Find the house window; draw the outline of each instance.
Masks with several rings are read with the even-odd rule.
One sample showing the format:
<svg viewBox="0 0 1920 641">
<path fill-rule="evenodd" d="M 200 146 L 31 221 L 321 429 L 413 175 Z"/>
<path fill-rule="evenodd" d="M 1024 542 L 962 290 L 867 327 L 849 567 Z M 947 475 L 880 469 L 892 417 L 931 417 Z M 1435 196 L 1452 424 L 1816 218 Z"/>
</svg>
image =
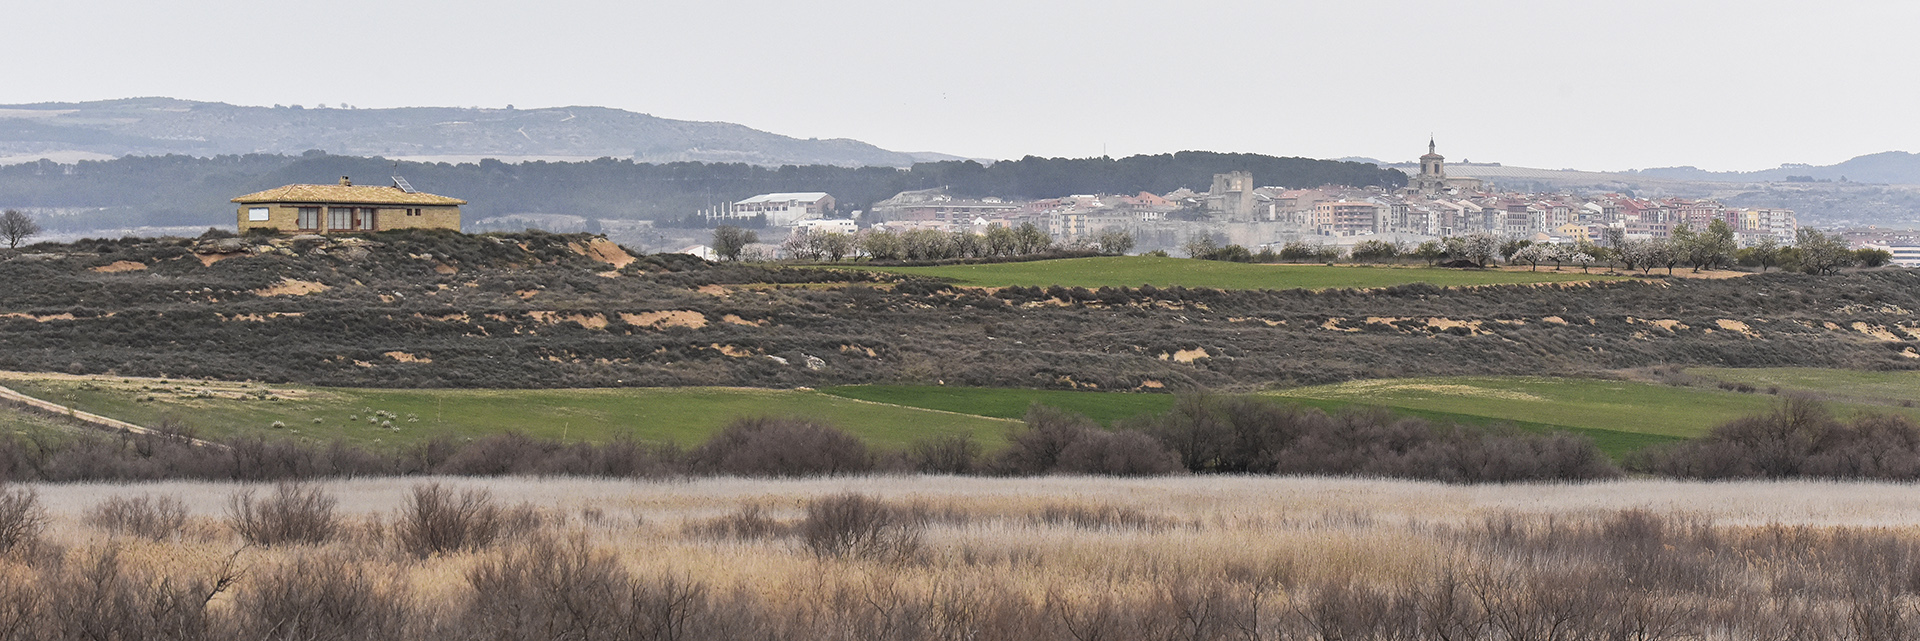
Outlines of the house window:
<svg viewBox="0 0 1920 641">
<path fill-rule="evenodd" d="M 248 209 L 248 218 L 249 222 L 264 222 L 269 220 L 269 209 L 265 207 L 254 207 Z"/>
<path fill-rule="evenodd" d="M 377 230 L 378 209 L 374 208 L 361 208 L 360 228 L 365 230 L 372 231 Z"/>
<path fill-rule="evenodd" d="M 348 207 L 328 207 L 329 213 L 328 229 L 337 231 L 352 230 L 355 226 L 354 208 Z"/>
<path fill-rule="evenodd" d="M 316 230 L 320 229 L 321 216 L 319 207 L 299 207 L 297 211 L 297 220 L 298 228 L 302 230 Z"/>
</svg>

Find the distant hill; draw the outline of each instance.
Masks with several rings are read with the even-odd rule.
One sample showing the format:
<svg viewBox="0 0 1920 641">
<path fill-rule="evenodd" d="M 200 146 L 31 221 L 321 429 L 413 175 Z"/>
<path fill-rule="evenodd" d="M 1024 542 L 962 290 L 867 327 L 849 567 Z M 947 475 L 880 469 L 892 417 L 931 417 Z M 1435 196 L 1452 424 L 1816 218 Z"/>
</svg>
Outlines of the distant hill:
<svg viewBox="0 0 1920 641">
<path fill-rule="evenodd" d="M 1787 164 L 1777 168 L 1750 172 L 1712 172 L 1689 166 L 1647 169 L 1630 172 L 1638 175 L 1673 180 L 1742 182 L 1839 181 L 1843 178 L 1849 182 L 1895 184 L 1920 184 L 1920 153 L 1890 151 L 1860 156 L 1834 165 L 1820 166 L 1800 164 Z"/>
<path fill-rule="evenodd" d="M 314 148 L 345 156 L 378 156 L 432 161 L 471 162 L 487 157 L 505 160 L 589 160 L 605 156 L 647 162 L 702 161 L 761 165 L 910 166 L 916 162 L 956 159 L 946 154 L 894 152 L 851 139 L 797 139 L 730 123 L 681 121 L 604 107 L 567 107 L 536 109 L 497 109 L 442 107 L 361 109 L 288 106 L 254 107 L 166 98 L 137 98 L 89 102 L 0 105 L 0 158 L 66 160 L 137 155 L 298 154 Z"/>
</svg>

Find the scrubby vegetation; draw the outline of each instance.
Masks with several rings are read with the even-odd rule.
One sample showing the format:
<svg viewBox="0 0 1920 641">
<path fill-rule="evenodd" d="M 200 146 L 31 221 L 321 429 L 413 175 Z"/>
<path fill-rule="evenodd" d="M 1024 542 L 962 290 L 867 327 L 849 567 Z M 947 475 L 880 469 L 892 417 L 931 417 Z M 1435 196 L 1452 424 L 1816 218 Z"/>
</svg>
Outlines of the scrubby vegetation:
<svg viewBox="0 0 1920 641">
<path fill-rule="evenodd" d="M 619 269 L 586 255 L 592 237 L 543 234 L 476 236 L 395 231 L 354 242 L 247 242 L 251 253 L 207 254 L 194 241 L 87 241 L 0 262 L 0 369 L 302 383 L 349 387 L 578 387 L 740 385 L 786 388 L 855 383 L 906 383 L 1106 390 L 1219 389 L 1421 375 L 1578 373 L 1657 365 L 1912 368 L 1920 354 L 1911 312 L 1920 308 L 1920 276 L 1898 270 L 1819 276 L 1774 273 L 1733 280 L 1674 280 L 1452 289 L 1417 283 L 1369 290 L 1221 290 L 1180 286 L 975 288 L 869 271 L 709 264 L 685 255 L 645 256 Z"/>
<path fill-rule="evenodd" d="M 21 640 L 164 639 L 734 639 L 751 638 L 973 640 L 1180 638 L 1196 641 L 1487 639 L 1898 639 L 1920 634 L 1915 608 L 1920 542 L 1908 528 L 1847 525 L 1823 511 L 1838 490 L 1797 487 L 1640 486 L 1668 497 L 1669 509 L 1624 508 L 1618 487 L 1515 487 L 1465 497 L 1416 484 L 1234 477 L 1225 482 L 1143 481 L 1123 490 L 1071 479 L 1055 484 L 858 479 L 830 484 L 765 483 L 743 496 L 723 482 L 541 488 L 518 482 L 497 484 L 504 492 L 570 491 L 575 500 L 533 510 L 529 525 L 477 544 L 421 555 L 403 532 L 421 495 L 493 496 L 488 487 L 385 489 L 350 483 L 322 490 L 321 498 L 357 497 L 340 536 L 272 548 L 248 547 L 234 520 L 195 514 L 194 535 L 138 548 L 97 537 L 71 514 L 123 492 L 109 486 L 68 493 L 62 512 L 36 505 L 44 523 L 0 558 L 0 635 Z M 1763 502 L 1782 523 L 1755 526 L 1714 522 L 1724 499 Z M 1911 519 L 1892 504 L 1861 517 Z M 607 511 L 637 498 L 641 508 L 620 517 Z"/>
<path fill-rule="evenodd" d="M 1713 429 L 1703 438 L 1639 453 L 1634 466 L 1656 473 L 1683 478 L 1718 479 L 1749 478 L 1820 478 L 1912 481 L 1920 478 L 1920 426 L 1902 415 L 1863 413 L 1845 421 L 1835 418 L 1823 403 L 1806 397 L 1788 396 L 1770 413 L 1739 418 Z"/>
<path fill-rule="evenodd" d="M 1002 447 L 990 450 L 966 436 L 928 436 L 902 450 L 876 450 L 844 430 L 809 419 L 744 417 L 692 449 L 623 441 L 598 445 L 537 439 L 510 433 L 468 441 L 436 440 L 398 451 L 374 451 L 339 442 L 323 445 L 248 437 L 198 446 L 175 434 L 127 436 L 17 436 L 0 440 L 0 479 L 59 481 L 190 479 L 273 481 L 335 477 L 437 474 L 467 476 L 542 475 L 647 478 L 690 476 L 804 477 L 853 475 L 878 471 L 1010 475 L 1085 474 L 1143 476 L 1188 473 L 1323 474 L 1432 479 L 1451 482 L 1594 479 L 1619 475 L 1605 455 L 1582 437 L 1499 431 L 1398 417 L 1379 410 L 1327 414 L 1317 409 L 1286 406 L 1262 398 L 1185 398 L 1170 412 L 1118 422 L 1117 429 L 1106 429 L 1084 416 L 1036 404 Z M 238 501 L 229 508 L 252 523 L 272 524 L 281 512 L 316 513 L 325 510 L 293 486 L 281 486 L 273 496 Z M 478 499 L 434 494 L 416 498 L 417 513 L 470 512 Z M 256 542 L 267 546 L 289 535 L 262 524 Z"/>
</svg>

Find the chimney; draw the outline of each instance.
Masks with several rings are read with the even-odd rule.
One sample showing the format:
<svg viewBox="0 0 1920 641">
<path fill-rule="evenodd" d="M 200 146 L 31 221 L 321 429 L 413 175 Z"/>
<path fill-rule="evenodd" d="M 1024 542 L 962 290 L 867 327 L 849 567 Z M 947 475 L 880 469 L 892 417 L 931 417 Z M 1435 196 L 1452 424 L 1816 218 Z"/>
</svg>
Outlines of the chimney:
<svg viewBox="0 0 1920 641">
<path fill-rule="evenodd" d="M 342 186 L 351 186 L 352 184 L 350 178 L 346 176 L 342 176 L 339 184 Z"/>
</svg>

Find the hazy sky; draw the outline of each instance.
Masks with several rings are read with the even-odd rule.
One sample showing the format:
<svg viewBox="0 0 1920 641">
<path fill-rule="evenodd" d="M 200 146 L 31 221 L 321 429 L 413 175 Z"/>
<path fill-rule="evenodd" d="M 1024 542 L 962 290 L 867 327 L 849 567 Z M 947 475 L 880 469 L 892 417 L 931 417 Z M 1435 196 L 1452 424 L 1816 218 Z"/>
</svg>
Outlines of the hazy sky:
<svg viewBox="0 0 1920 641">
<path fill-rule="evenodd" d="M 891 149 L 984 157 L 1125 155 L 1197 149 L 1324 157 L 1413 158 L 1433 133 L 1449 158 L 1551 168 L 1616 169 L 1690 164 L 1712 169 L 1760 169 L 1791 161 L 1824 164 L 1886 150 L 1920 151 L 1920 3 L 1912 0 L 1617 0 L 1285 1 L 973 0 L 962 2 L 871 0 L 650 2 L 645 0 L 456 1 L 8 0 L 0 8 L 6 55 L 0 63 L 0 104 L 164 96 L 252 105 L 346 103 L 361 107 L 606 105 L 678 119 L 727 121 L 797 137 L 850 137 Z"/>
</svg>

